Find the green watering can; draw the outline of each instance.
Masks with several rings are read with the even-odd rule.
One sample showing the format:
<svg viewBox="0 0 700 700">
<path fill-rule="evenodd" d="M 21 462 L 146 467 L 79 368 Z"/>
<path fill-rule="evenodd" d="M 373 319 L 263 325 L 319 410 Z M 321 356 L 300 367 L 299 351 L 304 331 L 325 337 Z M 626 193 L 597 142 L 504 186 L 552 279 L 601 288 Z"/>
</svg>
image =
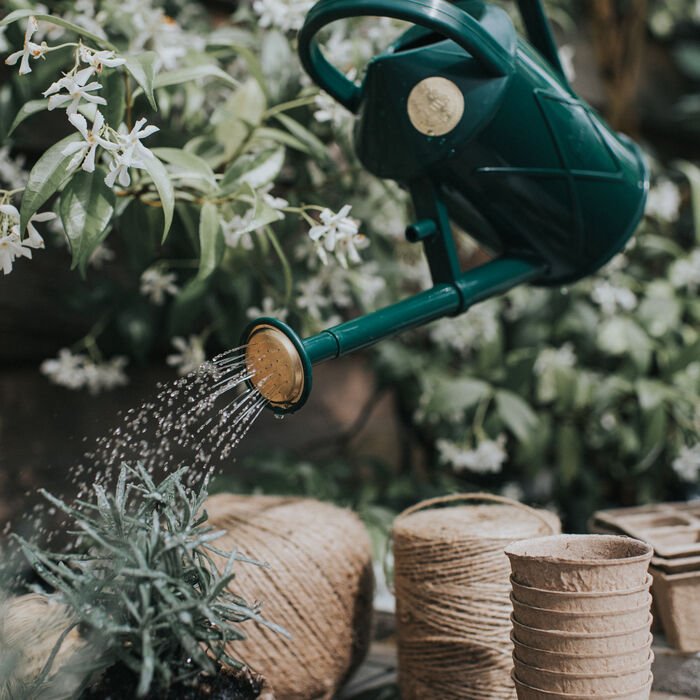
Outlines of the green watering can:
<svg viewBox="0 0 700 700">
<path fill-rule="evenodd" d="M 311 9 L 299 34 L 299 53 L 305 69 L 321 87 L 356 115 L 355 144 L 360 161 L 375 175 L 399 181 L 412 195 L 416 220 L 406 230 L 407 240 L 423 243 L 434 286 L 410 298 L 304 339 L 277 319 L 261 318 L 249 325 L 243 336 L 252 381 L 277 413 L 290 413 L 302 407 L 311 389 L 312 365 L 363 348 L 391 335 L 446 316 L 461 314 L 474 304 L 522 283 L 563 286 L 595 272 L 624 247 L 642 217 L 648 188 L 648 173 L 639 148 L 626 137 L 613 131 L 596 112 L 574 94 L 564 74 L 541 0 L 519 0 L 519 7 L 531 44 L 518 36 L 506 11 L 482 0 L 322 0 Z M 382 15 L 415 24 L 369 64 L 361 86 L 351 81 L 328 62 L 314 37 L 322 28 L 338 19 Z M 450 226 L 450 218 L 494 255 L 494 260 L 463 273 Z"/>
</svg>

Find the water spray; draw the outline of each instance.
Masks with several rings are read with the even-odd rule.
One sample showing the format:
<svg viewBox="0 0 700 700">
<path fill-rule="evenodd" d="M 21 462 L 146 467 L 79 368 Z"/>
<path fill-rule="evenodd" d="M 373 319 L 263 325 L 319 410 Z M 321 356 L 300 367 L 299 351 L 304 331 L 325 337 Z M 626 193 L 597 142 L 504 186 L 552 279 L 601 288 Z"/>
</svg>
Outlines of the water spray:
<svg viewBox="0 0 700 700">
<path fill-rule="evenodd" d="M 299 34 L 299 53 L 305 69 L 318 85 L 355 114 L 354 142 L 360 162 L 377 177 L 395 179 L 411 193 L 416 218 L 406 231 L 407 240 L 423 245 L 433 283 L 431 289 L 303 340 L 293 329 L 275 318 L 260 318 L 251 323 L 243 334 L 250 380 L 277 414 L 293 412 L 302 407 L 311 392 L 313 365 L 365 348 L 387 337 L 469 309 L 472 305 L 524 283 L 546 286 L 566 285 L 594 273 L 626 245 L 643 214 L 650 179 L 640 149 L 628 138 L 613 131 L 596 112 L 573 92 L 562 70 L 553 36 L 540 0 L 518 0 L 530 44 L 518 36 L 506 11 L 482 0 L 321 0 L 311 9 Z M 384 16 L 415 24 L 369 63 L 361 84 L 354 83 L 328 62 L 315 38 L 319 31 L 336 20 L 364 16 Z M 495 259 L 475 269 L 462 272 L 450 220 L 471 235 Z"/>
</svg>

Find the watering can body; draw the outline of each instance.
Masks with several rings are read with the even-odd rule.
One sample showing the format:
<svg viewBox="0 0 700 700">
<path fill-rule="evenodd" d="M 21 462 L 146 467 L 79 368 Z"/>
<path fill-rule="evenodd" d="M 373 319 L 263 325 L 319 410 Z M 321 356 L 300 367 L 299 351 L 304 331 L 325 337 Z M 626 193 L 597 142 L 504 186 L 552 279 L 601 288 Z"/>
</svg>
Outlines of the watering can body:
<svg viewBox="0 0 700 700">
<path fill-rule="evenodd" d="M 648 173 L 639 148 L 625 136 L 615 133 L 591 107 L 578 98 L 567 82 L 540 0 L 517 1 L 532 45 L 518 36 L 507 13 L 493 4 L 477 0 L 321 0 L 311 9 L 299 36 L 299 55 L 310 77 L 357 116 L 354 135 L 357 153 L 364 166 L 377 176 L 396 180 L 411 192 L 416 218 L 406 231 L 408 240 L 423 243 L 434 286 L 415 296 L 302 340 L 287 326 L 274 319 L 258 319 L 244 332 L 244 341 L 264 350 L 268 357 L 292 358 L 289 400 L 272 402 L 273 409 L 282 413 L 299 409 L 310 392 L 312 364 L 370 345 L 387 336 L 445 316 L 459 314 L 477 302 L 526 282 L 541 285 L 563 285 L 595 272 L 624 247 L 643 214 L 648 186 Z M 343 18 L 374 15 L 396 18 L 415 25 L 368 64 L 362 84 L 355 84 L 329 63 L 315 37 L 327 24 Z M 454 221 L 494 256 L 492 261 L 475 269 L 462 271 L 450 222 Z"/>
</svg>

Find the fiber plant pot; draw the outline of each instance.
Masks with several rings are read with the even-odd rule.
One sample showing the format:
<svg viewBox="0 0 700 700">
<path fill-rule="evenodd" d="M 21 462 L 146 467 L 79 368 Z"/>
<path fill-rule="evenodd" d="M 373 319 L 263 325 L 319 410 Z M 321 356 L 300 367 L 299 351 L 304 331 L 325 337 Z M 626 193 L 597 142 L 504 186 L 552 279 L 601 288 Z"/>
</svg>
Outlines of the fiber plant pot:
<svg viewBox="0 0 700 700">
<path fill-rule="evenodd" d="M 653 594 L 655 603 L 667 640 L 672 647 L 686 653 L 700 651 L 700 571 L 675 574 L 668 574 L 652 568 L 654 581 L 653 586 Z"/>
<path fill-rule="evenodd" d="M 634 691 L 645 684 L 650 676 L 653 655 L 650 651 L 647 661 L 641 666 L 626 673 L 588 674 L 575 674 L 551 671 L 530 666 L 514 658 L 514 666 L 515 678 L 534 688 L 558 693 L 588 695 L 608 695 Z"/>
<path fill-rule="evenodd" d="M 536 629 L 553 630 L 577 633 L 589 633 L 602 634 L 612 632 L 621 632 L 638 629 L 647 621 L 650 614 L 651 595 L 647 594 L 644 604 L 630 610 L 609 611 L 605 613 L 597 613 L 556 611 L 533 607 L 519 602 L 511 595 L 515 619 L 522 624 Z"/>
<path fill-rule="evenodd" d="M 590 656 L 625 653 L 635 651 L 648 642 L 652 619 L 650 614 L 645 624 L 636 630 L 598 634 L 573 633 L 535 629 L 520 623 L 511 616 L 514 639 L 523 644 L 537 649 L 567 654 L 575 654 L 585 656 Z"/>
<path fill-rule="evenodd" d="M 505 551 L 510 560 L 513 579 L 520 584 L 545 590 L 610 592 L 635 588 L 645 584 L 653 548 L 647 543 L 628 537 L 604 535 L 556 535 L 515 542 L 508 546 Z"/>
<path fill-rule="evenodd" d="M 529 605 L 536 608 L 572 612 L 606 613 L 611 611 L 632 609 L 642 605 L 646 602 L 652 582 L 652 575 L 648 574 L 644 584 L 628 590 L 609 592 L 584 592 L 552 591 L 521 585 L 510 576 L 514 599 L 521 603 Z"/>
<path fill-rule="evenodd" d="M 537 649 L 521 643 L 511 636 L 514 646 L 514 658 L 533 667 L 559 672 L 581 674 L 601 674 L 613 672 L 624 673 L 628 670 L 632 670 L 643 665 L 648 658 L 653 638 L 650 634 L 646 643 L 638 649 L 620 654 L 609 654 L 586 656 L 579 654 L 567 654 Z"/>
<path fill-rule="evenodd" d="M 649 700 L 653 677 L 650 675 L 648 681 L 641 687 L 630 691 L 613 694 L 567 694 L 541 690 L 533 687 L 518 680 L 513 673 L 513 679 L 516 689 L 518 700 Z"/>
</svg>

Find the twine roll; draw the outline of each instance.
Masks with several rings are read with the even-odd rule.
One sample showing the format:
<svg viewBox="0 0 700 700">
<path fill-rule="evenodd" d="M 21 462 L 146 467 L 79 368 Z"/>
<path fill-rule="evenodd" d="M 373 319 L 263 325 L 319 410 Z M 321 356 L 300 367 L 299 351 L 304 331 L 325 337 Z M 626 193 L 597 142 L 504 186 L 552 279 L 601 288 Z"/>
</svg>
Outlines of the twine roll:
<svg viewBox="0 0 700 700">
<path fill-rule="evenodd" d="M 396 518 L 392 531 L 394 559 L 394 585 L 397 602 L 399 681 L 403 700 L 424 700 L 435 696 L 445 700 L 509 700 L 516 697 L 511 677 L 512 663 L 510 580 L 510 564 L 503 550 L 512 541 L 560 532 L 559 519 L 551 513 L 534 509 L 504 497 L 476 493 L 454 495 L 427 500 L 408 508 Z M 487 501 L 493 505 L 459 505 L 433 510 L 434 506 L 453 504 L 462 501 Z"/>
<path fill-rule="evenodd" d="M 261 626 L 245 624 L 247 640 L 231 644 L 230 653 L 264 676 L 279 700 L 330 700 L 345 679 L 363 659 L 369 646 L 371 626 L 373 583 L 371 547 L 367 531 L 358 517 L 349 510 L 310 499 L 264 496 L 242 496 L 219 494 L 208 499 L 205 505 L 211 525 L 227 532 L 216 544 L 224 550 L 237 549 L 252 557 L 269 563 L 269 569 L 243 564 L 236 567 L 232 590 L 248 601 L 260 600 L 263 604 L 262 613 L 266 618 L 283 626 L 293 637 L 288 639 Z"/>
</svg>

